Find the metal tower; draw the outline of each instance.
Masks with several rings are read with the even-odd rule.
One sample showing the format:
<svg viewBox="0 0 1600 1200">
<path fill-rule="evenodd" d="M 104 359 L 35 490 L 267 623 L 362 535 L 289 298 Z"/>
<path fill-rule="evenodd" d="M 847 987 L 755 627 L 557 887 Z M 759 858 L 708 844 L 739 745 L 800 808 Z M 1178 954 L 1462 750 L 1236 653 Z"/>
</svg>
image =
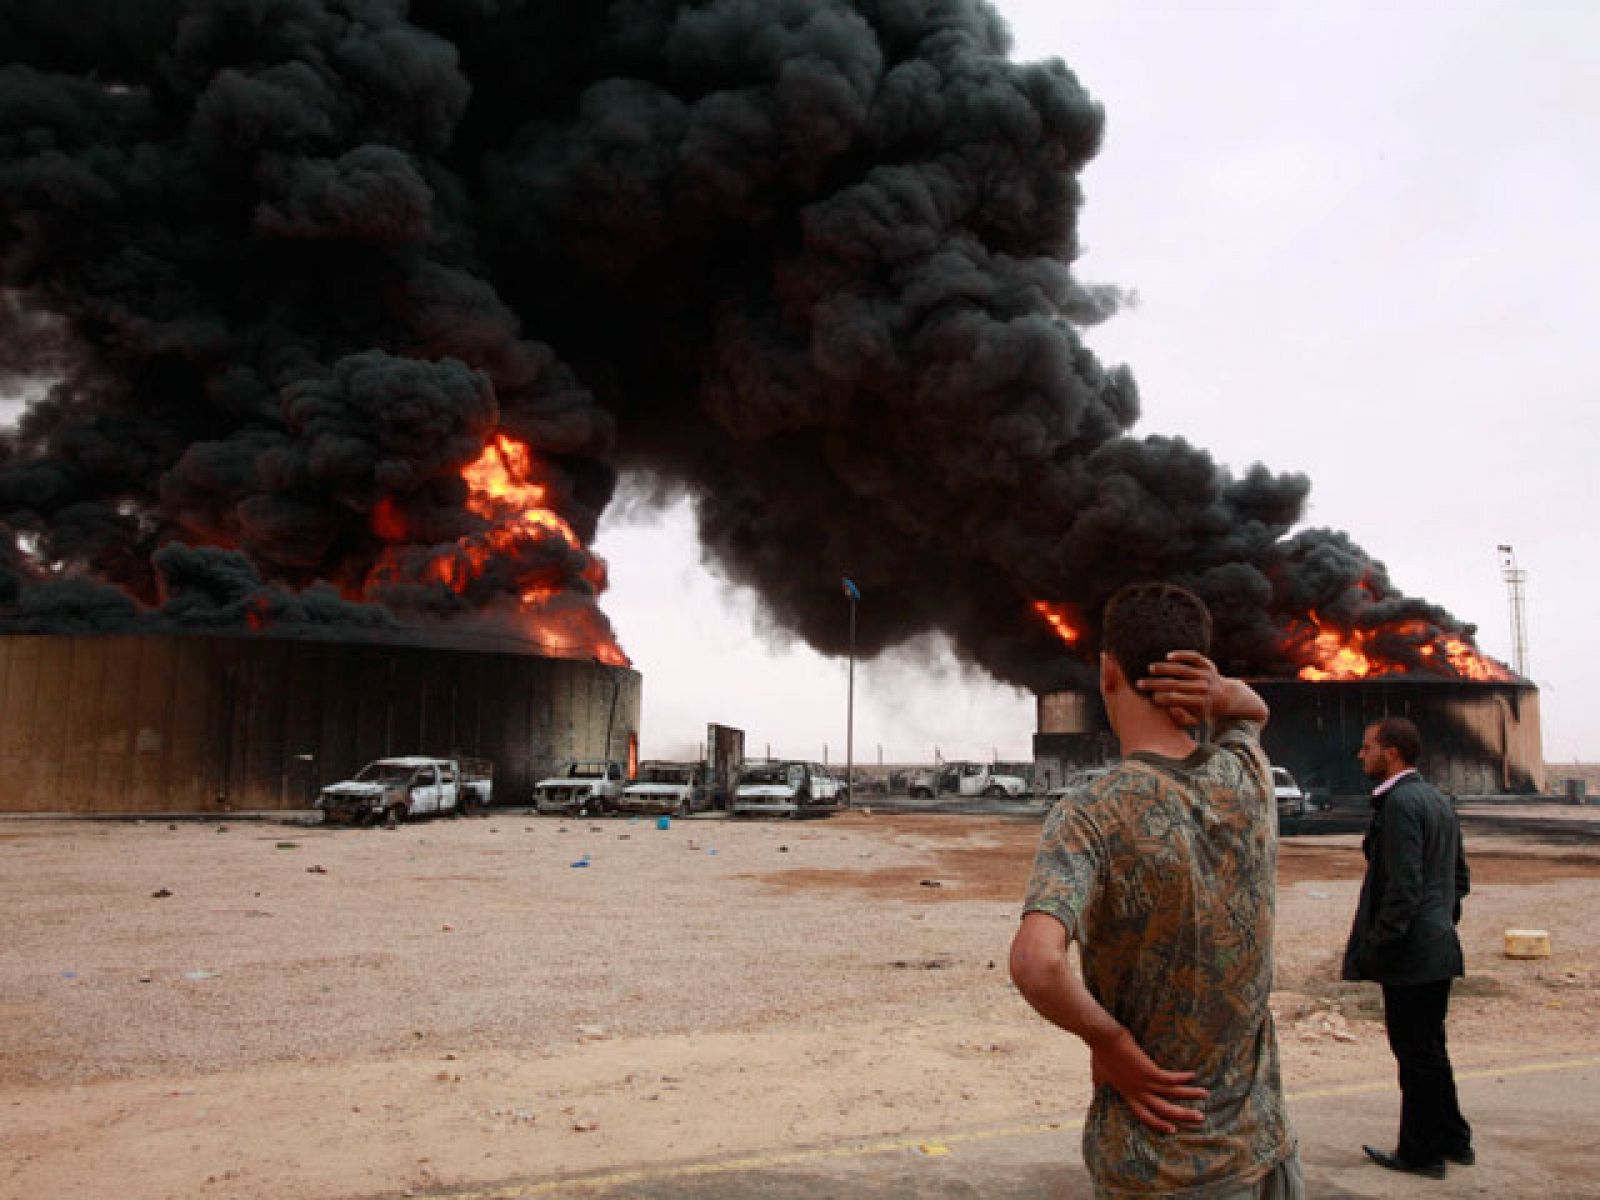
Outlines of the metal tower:
<svg viewBox="0 0 1600 1200">
<path fill-rule="evenodd" d="M 1500 557 L 1502 576 L 1508 586 L 1513 652 L 1513 665 L 1516 672 L 1523 677 L 1527 676 L 1527 647 L 1524 605 L 1527 573 L 1517 566 L 1513 550 L 1510 545 L 1501 544 L 1497 547 Z"/>
</svg>

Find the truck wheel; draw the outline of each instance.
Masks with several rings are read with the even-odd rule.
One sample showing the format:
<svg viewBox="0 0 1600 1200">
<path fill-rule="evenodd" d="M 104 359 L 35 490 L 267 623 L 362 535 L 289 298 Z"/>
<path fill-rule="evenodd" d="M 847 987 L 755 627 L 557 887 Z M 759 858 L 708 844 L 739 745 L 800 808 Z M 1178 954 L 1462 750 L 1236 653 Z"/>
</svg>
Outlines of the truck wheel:
<svg viewBox="0 0 1600 1200">
<path fill-rule="evenodd" d="M 386 810 L 384 816 L 384 824 L 386 828 L 393 829 L 397 827 L 403 818 L 404 814 L 402 805 L 393 805 Z"/>
<path fill-rule="evenodd" d="M 1005 789 L 997 785 L 991 785 L 984 790 L 983 795 L 989 798 L 998 798 L 1006 795 Z"/>
<path fill-rule="evenodd" d="M 912 788 L 910 794 L 914 799 L 932 799 L 932 792 L 925 788 Z"/>
</svg>

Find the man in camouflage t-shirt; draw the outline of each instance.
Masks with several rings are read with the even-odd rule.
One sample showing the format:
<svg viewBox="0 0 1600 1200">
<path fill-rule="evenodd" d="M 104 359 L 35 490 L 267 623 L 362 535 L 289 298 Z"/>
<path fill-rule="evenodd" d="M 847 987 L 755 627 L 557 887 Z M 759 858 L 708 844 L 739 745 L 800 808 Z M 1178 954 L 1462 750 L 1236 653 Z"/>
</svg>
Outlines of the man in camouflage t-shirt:
<svg viewBox="0 0 1600 1200">
<path fill-rule="evenodd" d="M 1094 1095 L 1084 1133 L 1084 1155 L 1099 1197 L 1294 1198 L 1304 1195 L 1299 1160 L 1282 1093 L 1275 1033 L 1269 1007 L 1277 841 L 1275 801 L 1259 732 L 1269 712 L 1247 684 L 1221 677 L 1208 659 L 1210 620 L 1200 599 L 1171 585 L 1136 585 L 1117 594 L 1106 610 L 1100 687 L 1125 760 L 1102 778 L 1066 795 L 1047 819 L 1012 954 L 1012 976 L 1025 998 L 1046 1018 L 1083 1038 L 1091 1046 Z M 1080 946 L 1082 978 L 1068 964 L 1068 945 Z M 1212 724 L 1210 741 L 1192 736 L 1203 721 Z"/>
</svg>

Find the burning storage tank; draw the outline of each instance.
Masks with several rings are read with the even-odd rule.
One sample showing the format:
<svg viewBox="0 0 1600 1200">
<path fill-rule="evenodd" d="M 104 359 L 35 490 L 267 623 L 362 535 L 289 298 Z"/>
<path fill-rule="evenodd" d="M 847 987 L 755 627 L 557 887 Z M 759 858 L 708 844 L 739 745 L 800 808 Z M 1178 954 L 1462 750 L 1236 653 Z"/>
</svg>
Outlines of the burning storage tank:
<svg viewBox="0 0 1600 1200">
<path fill-rule="evenodd" d="M 1366 725 L 1388 716 L 1403 716 L 1417 724 L 1423 740 L 1422 773 L 1441 790 L 1459 797 L 1542 793 L 1545 785 L 1538 689 L 1526 680 L 1476 681 L 1396 675 L 1357 680 L 1251 680 L 1273 712 L 1262 741 L 1273 763 L 1288 768 L 1305 790 L 1331 796 L 1359 796 L 1371 789 L 1354 756 Z M 1114 759 L 1116 746 L 1097 695 L 1069 690 L 1040 696 L 1034 749 L 1039 771 L 1059 781 L 1076 769 Z"/>
<path fill-rule="evenodd" d="M 143 813 L 307 808 L 321 783 L 346 777 L 370 759 L 409 752 L 488 759 L 494 764 L 496 799 L 526 801 L 536 780 L 565 758 L 629 758 L 638 741 L 641 677 L 633 670 L 583 659 L 453 645 L 233 634 L 0 635 L 0 767 L 8 784 L 0 794 L 0 810 Z"/>
</svg>

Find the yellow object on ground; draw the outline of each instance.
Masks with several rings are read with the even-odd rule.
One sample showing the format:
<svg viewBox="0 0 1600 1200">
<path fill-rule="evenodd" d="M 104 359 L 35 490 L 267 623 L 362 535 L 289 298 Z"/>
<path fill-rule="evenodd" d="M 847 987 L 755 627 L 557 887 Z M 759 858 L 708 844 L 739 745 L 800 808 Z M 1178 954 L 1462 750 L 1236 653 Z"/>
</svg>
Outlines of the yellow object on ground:
<svg viewBox="0 0 1600 1200">
<path fill-rule="evenodd" d="M 1505 946 L 1504 953 L 1506 957 L 1523 959 L 1548 958 L 1551 953 L 1550 937 L 1547 931 L 1535 929 L 1507 929 L 1505 933 Z"/>
</svg>

